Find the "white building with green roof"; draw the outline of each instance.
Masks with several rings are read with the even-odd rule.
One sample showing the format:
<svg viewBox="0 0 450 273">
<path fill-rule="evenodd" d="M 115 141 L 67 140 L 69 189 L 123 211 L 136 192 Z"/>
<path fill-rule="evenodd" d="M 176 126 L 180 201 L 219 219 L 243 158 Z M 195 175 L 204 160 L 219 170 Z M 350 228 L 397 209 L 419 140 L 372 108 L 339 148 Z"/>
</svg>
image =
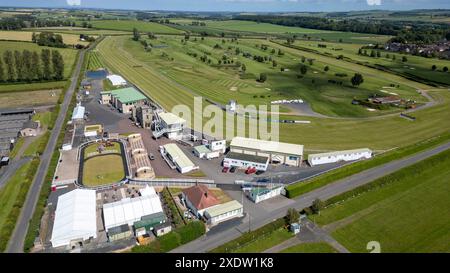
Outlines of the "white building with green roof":
<svg viewBox="0 0 450 273">
<path fill-rule="evenodd" d="M 103 103 L 108 102 L 121 112 L 124 113 L 131 113 L 133 107 L 138 106 L 144 105 L 147 99 L 140 91 L 133 87 L 123 88 L 114 90 L 101 92 L 101 97 L 102 95 L 101 102 Z"/>
</svg>

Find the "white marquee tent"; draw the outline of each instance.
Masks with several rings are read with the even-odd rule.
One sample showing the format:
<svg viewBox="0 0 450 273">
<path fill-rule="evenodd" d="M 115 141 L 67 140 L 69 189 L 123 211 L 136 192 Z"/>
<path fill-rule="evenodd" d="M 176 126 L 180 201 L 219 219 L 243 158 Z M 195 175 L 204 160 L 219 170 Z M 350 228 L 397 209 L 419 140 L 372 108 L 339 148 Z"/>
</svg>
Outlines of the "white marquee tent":
<svg viewBox="0 0 450 273">
<path fill-rule="evenodd" d="M 72 240 L 86 240 L 90 238 L 96 238 L 97 231 L 96 210 L 96 195 L 95 190 L 76 189 L 60 196 L 59 196 L 55 215 L 55 219 L 52 232 L 51 241 L 53 247 L 58 247 L 66 245 L 69 245 Z"/>
<path fill-rule="evenodd" d="M 131 226 L 137 221 L 141 220 L 141 217 L 149 215 L 163 211 L 160 200 L 157 194 L 147 194 L 152 191 L 148 189 L 147 193 L 142 196 L 134 198 L 125 198 L 117 202 L 110 203 L 103 205 L 103 212 L 105 228 L 107 230 L 111 228 L 127 224 Z"/>
<path fill-rule="evenodd" d="M 117 75 L 110 75 L 106 78 L 111 82 L 113 86 L 122 86 L 127 84 L 126 80 L 121 76 Z"/>
</svg>

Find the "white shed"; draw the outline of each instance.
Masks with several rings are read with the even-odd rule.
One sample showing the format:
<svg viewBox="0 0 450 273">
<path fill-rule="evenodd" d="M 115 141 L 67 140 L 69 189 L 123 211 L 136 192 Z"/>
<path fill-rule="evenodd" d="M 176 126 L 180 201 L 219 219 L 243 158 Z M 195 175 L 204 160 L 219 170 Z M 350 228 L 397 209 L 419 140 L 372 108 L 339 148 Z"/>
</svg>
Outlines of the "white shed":
<svg viewBox="0 0 450 273">
<path fill-rule="evenodd" d="M 122 86 L 127 84 L 126 80 L 121 76 L 117 75 L 111 75 L 107 76 L 107 78 L 111 83 L 114 86 Z"/>
<path fill-rule="evenodd" d="M 362 149 L 348 150 L 331 152 L 327 153 L 311 154 L 308 157 L 308 163 L 312 166 L 324 164 L 333 163 L 341 161 L 351 161 L 363 159 L 368 159 L 372 157 L 372 151 L 366 147 Z"/>
<path fill-rule="evenodd" d="M 61 196 L 58 199 L 51 239 L 52 247 L 58 247 L 68 245 L 74 241 L 79 242 L 97 237 L 96 200 L 96 194 L 95 190 L 76 189 Z"/>
</svg>

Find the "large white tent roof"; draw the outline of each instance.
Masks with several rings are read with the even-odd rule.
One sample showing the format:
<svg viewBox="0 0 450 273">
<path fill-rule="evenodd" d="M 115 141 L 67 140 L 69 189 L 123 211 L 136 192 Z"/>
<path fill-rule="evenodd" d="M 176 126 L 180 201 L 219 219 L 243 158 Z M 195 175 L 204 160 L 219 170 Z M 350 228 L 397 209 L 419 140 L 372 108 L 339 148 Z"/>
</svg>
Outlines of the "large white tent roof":
<svg viewBox="0 0 450 273">
<path fill-rule="evenodd" d="M 149 215 L 163 211 L 160 200 L 157 194 L 147 194 L 142 196 L 134 198 L 125 198 L 117 202 L 105 204 L 103 207 L 103 212 L 105 227 L 106 231 L 110 228 L 119 226 L 124 224 L 133 225 L 137 221 L 141 220 L 141 217 L 144 216 Z"/>
<path fill-rule="evenodd" d="M 110 75 L 106 78 L 111 82 L 113 86 L 119 86 L 126 85 L 127 83 L 125 79 L 121 76 L 117 75 Z"/>
<path fill-rule="evenodd" d="M 84 119 L 85 109 L 85 107 L 84 107 L 79 104 L 75 107 L 75 108 L 72 115 L 72 120 L 80 119 Z"/>
<path fill-rule="evenodd" d="M 59 196 L 55 215 L 55 219 L 52 232 L 51 240 L 53 247 L 57 247 L 69 244 L 71 240 L 79 239 L 81 238 L 85 240 L 91 237 L 96 238 L 97 227 L 96 214 L 96 194 L 95 190 L 76 189 L 60 196 Z"/>
</svg>

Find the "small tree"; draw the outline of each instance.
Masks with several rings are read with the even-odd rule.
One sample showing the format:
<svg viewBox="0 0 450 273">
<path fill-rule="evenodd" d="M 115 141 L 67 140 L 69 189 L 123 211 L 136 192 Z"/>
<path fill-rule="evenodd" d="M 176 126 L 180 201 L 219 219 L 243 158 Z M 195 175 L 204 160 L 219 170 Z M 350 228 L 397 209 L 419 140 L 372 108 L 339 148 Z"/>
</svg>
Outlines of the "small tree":
<svg viewBox="0 0 450 273">
<path fill-rule="evenodd" d="M 432 65 L 432 69 L 434 72 L 437 68 L 437 66 L 436 65 Z"/>
<path fill-rule="evenodd" d="M 261 73 L 259 79 L 260 82 L 264 83 L 267 79 L 267 75 L 265 73 Z"/>
<path fill-rule="evenodd" d="M 133 31 L 133 39 L 134 41 L 138 41 L 140 38 L 140 34 L 138 30 L 136 29 L 138 28 L 134 28 Z"/>
<path fill-rule="evenodd" d="M 273 60 L 272 62 L 272 66 L 275 67 L 277 67 L 277 63 L 276 60 Z"/>
<path fill-rule="evenodd" d="M 303 63 L 307 60 L 306 59 L 303 55 L 301 58 L 301 62 Z"/>
<path fill-rule="evenodd" d="M 322 201 L 318 198 L 314 200 L 312 204 L 311 209 L 314 214 L 318 214 L 323 209 L 324 205 L 323 201 Z"/>
<path fill-rule="evenodd" d="M 443 68 L 443 72 L 448 72 L 448 67 L 446 66 L 444 67 Z"/>
<path fill-rule="evenodd" d="M 358 86 L 364 82 L 364 79 L 362 75 L 358 73 L 354 73 L 356 74 L 351 78 L 351 82 L 353 86 Z"/>
<path fill-rule="evenodd" d="M 309 66 L 310 64 L 312 67 L 314 60 L 312 59 L 308 59 Z"/>
<path fill-rule="evenodd" d="M 329 66 L 325 66 L 324 69 L 325 72 L 328 72 L 329 70 Z"/>
<path fill-rule="evenodd" d="M 301 74 L 304 75 L 306 74 L 308 69 L 306 65 L 301 65 L 300 70 Z"/>
<path fill-rule="evenodd" d="M 246 71 L 246 65 L 244 64 L 242 64 L 241 69 L 244 74 Z"/>
<path fill-rule="evenodd" d="M 402 58 L 402 62 L 407 62 L 408 60 L 406 56 L 403 56 Z"/>
<path fill-rule="evenodd" d="M 290 225 L 299 221 L 300 216 L 298 210 L 297 212 L 294 208 L 290 208 L 287 210 L 286 219 L 286 223 Z"/>
</svg>

